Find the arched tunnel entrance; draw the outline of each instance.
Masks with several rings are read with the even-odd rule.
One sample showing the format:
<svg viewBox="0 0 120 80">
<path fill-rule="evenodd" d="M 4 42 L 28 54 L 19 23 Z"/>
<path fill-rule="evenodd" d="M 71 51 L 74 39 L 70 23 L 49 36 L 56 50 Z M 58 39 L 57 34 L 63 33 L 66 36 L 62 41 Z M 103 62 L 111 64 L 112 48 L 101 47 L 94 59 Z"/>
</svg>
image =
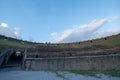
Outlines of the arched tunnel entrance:
<svg viewBox="0 0 120 80">
<path fill-rule="evenodd" d="M 10 67 L 18 67 L 22 66 L 23 57 L 23 53 L 20 51 L 13 51 L 13 52 L 10 56 L 8 60 L 7 65 Z"/>
</svg>

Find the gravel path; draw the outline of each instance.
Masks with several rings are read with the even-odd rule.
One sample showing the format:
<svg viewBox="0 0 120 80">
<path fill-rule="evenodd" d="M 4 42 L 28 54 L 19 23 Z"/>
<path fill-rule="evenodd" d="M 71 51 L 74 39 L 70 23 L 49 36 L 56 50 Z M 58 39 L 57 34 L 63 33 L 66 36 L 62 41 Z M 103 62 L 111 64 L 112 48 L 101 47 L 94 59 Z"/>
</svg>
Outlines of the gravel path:
<svg viewBox="0 0 120 80">
<path fill-rule="evenodd" d="M 22 71 L 18 70 L 20 71 L 16 70 L 0 70 L 0 80 L 120 80 L 120 77 L 112 77 L 101 74 L 100 74 L 96 77 L 87 76 L 83 75 L 76 74 L 63 71 Z"/>
</svg>

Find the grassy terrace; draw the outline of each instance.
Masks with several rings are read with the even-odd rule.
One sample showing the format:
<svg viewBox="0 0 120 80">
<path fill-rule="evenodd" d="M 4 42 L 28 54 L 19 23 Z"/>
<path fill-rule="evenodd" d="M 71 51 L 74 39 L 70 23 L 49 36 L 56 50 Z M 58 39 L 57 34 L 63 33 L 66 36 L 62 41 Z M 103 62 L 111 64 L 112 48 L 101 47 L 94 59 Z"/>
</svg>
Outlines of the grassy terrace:
<svg viewBox="0 0 120 80">
<path fill-rule="evenodd" d="M 97 45 L 101 46 L 110 47 L 118 45 L 120 45 L 120 34 L 118 35 L 117 35 L 109 37 L 105 40 L 105 38 L 98 39 L 94 40 L 93 39 L 91 43 L 91 40 L 78 43 L 61 44 L 60 47 L 60 48 L 64 49 L 71 48 L 84 48 L 88 47 L 88 48 L 92 46 L 93 45 Z M 25 41 L 23 45 L 23 43 L 19 41 L 15 41 L 7 39 L 8 40 L 0 39 L 0 51 L 2 47 L 6 47 L 9 46 L 13 47 L 28 48 L 35 48 L 35 45 L 34 44 L 26 43 Z"/>
<path fill-rule="evenodd" d="M 98 39 L 94 40 L 93 39 L 91 43 L 91 40 L 78 43 L 73 43 L 65 44 L 61 44 L 60 47 L 64 49 L 69 48 L 82 48 L 91 47 L 93 45 L 97 45 L 109 47 L 116 46 L 116 45 L 120 45 L 120 34 L 118 35 L 117 35 L 109 37 L 105 40 L 105 38 Z M 32 44 L 24 42 L 24 45 L 22 42 L 18 41 L 8 40 L 10 39 L 4 40 L 5 39 L 0 39 L 0 46 L 1 44 L 0 48 L 2 46 L 10 46 L 14 47 L 27 48 L 34 48 L 35 47 L 34 44 Z"/>
<path fill-rule="evenodd" d="M 32 44 L 24 43 L 24 44 L 21 42 L 12 41 L 8 40 L 0 39 L 0 45 L 11 46 L 15 47 L 13 46 L 17 47 L 26 48 L 24 47 L 30 48 L 35 46 Z"/>
<path fill-rule="evenodd" d="M 9 40 L 0 39 L 0 54 L 2 49 L 7 47 L 11 47 L 24 48 L 34 48 L 35 46 L 34 45 L 29 43 L 24 43 L 23 45 L 23 43 L 19 41 L 15 41 Z"/>
<path fill-rule="evenodd" d="M 65 48 L 63 49 L 71 47 L 74 48 L 82 48 L 89 47 L 93 45 L 98 45 L 103 46 L 110 47 L 118 45 L 120 45 L 120 35 L 118 35 L 116 36 L 107 38 L 107 39 L 106 41 L 104 37 L 103 39 L 92 40 L 92 43 L 91 41 L 87 41 L 78 43 L 75 43 L 67 45 L 65 44 L 61 45 L 61 48 Z"/>
</svg>

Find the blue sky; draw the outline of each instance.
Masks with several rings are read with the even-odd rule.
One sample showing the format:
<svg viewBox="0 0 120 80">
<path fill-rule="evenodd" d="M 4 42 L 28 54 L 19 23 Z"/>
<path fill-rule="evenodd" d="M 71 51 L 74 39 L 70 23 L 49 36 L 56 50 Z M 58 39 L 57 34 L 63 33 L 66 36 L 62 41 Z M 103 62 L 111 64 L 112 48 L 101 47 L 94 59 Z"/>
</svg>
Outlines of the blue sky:
<svg viewBox="0 0 120 80">
<path fill-rule="evenodd" d="M 79 41 L 96 38 L 115 34 L 120 33 L 120 0 L 0 0 L 0 34 L 1 34 L 17 38 L 21 38 L 24 40 L 34 41 L 39 42 L 72 42 Z"/>
</svg>

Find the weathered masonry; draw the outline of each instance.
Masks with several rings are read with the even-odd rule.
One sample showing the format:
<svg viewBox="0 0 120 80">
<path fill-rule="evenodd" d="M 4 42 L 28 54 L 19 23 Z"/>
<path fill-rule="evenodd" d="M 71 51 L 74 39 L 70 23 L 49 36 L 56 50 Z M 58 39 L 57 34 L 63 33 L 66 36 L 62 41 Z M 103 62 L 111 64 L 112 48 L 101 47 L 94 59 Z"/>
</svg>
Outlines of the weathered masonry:
<svg viewBox="0 0 120 80">
<path fill-rule="evenodd" d="M 61 57 L 45 58 L 25 58 L 24 63 L 24 68 L 27 70 L 114 70 L 112 69 L 116 70 L 120 70 L 120 54 L 113 54 L 109 55 L 102 55 L 96 56 L 98 55 L 94 56 L 85 56 L 69 57 Z"/>
</svg>

